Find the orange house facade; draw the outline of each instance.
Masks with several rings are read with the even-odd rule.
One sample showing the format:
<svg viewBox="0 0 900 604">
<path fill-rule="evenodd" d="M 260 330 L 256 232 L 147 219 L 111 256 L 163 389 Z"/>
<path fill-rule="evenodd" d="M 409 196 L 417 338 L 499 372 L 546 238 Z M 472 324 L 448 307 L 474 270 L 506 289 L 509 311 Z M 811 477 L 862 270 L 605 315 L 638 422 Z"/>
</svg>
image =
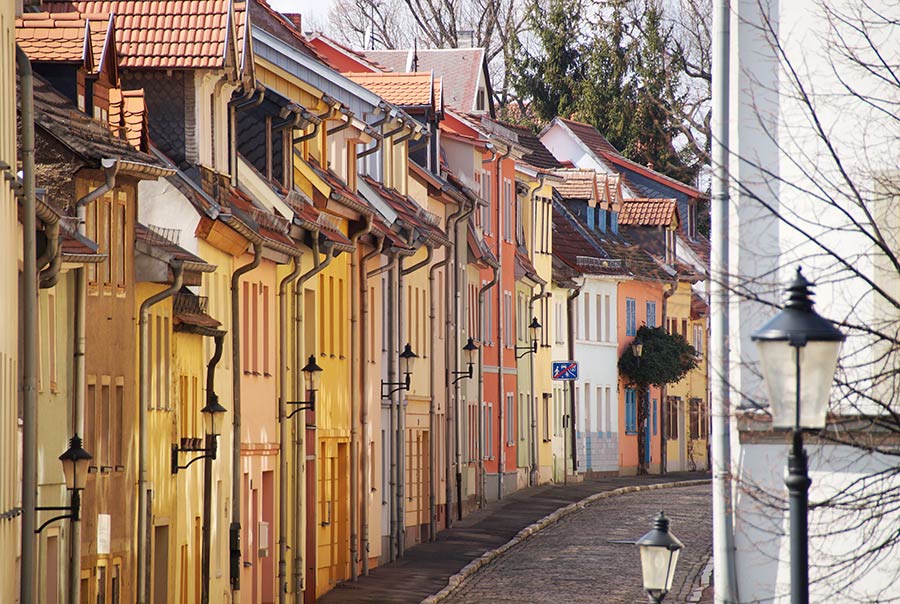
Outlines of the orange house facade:
<svg viewBox="0 0 900 604">
<path fill-rule="evenodd" d="M 659 326 L 663 320 L 663 285 L 657 281 L 624 280 L 619 282 L 617 294 L 618 306 L 618 352 L 619 358 L 633 342 L 636 332 L 642 325 Z M 636 389 L 627 385 L 627 380 L 620 375 L 618 387 L 619 411 L 619 460 L 620 474 L 626 475 L 639 473 L 638 418 L 638 394 Z M 661 437 L 659 415 L 661 402 L 661 388 L 650 386 L 647 391 L 647 396 L 644 402 L 647 406 L 645 435 L 649 446 L 645 447 L 645 466 L 650 473 L 659 473 L 661 468 Z"/>
</svg>

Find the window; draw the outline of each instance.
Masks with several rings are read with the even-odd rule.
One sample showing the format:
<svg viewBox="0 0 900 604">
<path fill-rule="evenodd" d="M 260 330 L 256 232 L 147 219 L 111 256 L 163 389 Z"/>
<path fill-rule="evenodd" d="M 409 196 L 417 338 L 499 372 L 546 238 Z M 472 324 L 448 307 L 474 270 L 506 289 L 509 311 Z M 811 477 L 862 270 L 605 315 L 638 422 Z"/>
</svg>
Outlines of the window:
<svg viewBox="0 0 900 604">
<path fill-rule="evenodd" d="M 612 211 L 610 213 L 610 231 L 614 234 L 618 234 L 618 212 Z"/>
<path fill-rule="evenodd" d="M 504 179 L 503 184 L 503 236 L 506 242 L 512 242 L 512 181 L 509 179 Z"/>
<path fill-rule="evenodd" d="M 637 418 L 636 395 L 636 391 L 632 388 L 627 388 L 625 391 L 625 430 L 626 434 L 637 434 Z"/>
<path fill-rule="evenodd" d="M 588 205 L 587 210 L 587 222 L 589 230 L 595 230 L 595 208 Z"/>
<path fill-rule="evenodd" d="M 700 439 L 708 437 L 708 427 L 707 425 L 708 417 L 705 400 L 701 398 L 691 398 L 689 411 L 690 415 L 689 420 L 689 438 L 693 440 Z"/>
<path fill-rule="evenodd" d="M 606 341 L 611 342 L 615 341 L 614 332 L 612 331 L 611 310 L 611 298 L 609 294 L 604 295 L 604 317 L 605 327 Z"/>
<path fill-rule="evenodd" d="M 484 455 L 485 459 L 492 459 L 494 455 L 493 450 L 493 428 L 492 423 L 493 411 L 493 404 L 487 403 L 484 408 L 483 429 L 484 427 Z"/>
<path fill-rule="evenodd" d="M 493 327 L 493 299 L 488 292 L 485 299 L 481 338 L 484 344 L 488 344 L 492 343 Z M 488 282 L 482 280 L 482 287 Z"/>
<path fill-rule="evenodd" d="M 510 291 L 504 291 L 504 306 L 503 310 L 504 316 L 504 333 L 508 336 L 513 333 L 512 295 Z M 515 345 L 511 337 L 507 337 L 507 347 L 511 347 Z"/>
<path fill-rule="evenodd" d="M 485 200 L 489 200 L 489 197 L 485 197 L 485 192 L 483 187 L 482 174 L 483 171 L 479 170 L 475 170 L 474 176 L 475 184 L 480 196 Z M 479 211 L 475 213 L 475 222 L 477 227 L 482 227 L 484 223 L 484 214 L 489 212 L 489 204 L 481 207 Z"/>
<path fill-rule="evenodd" d="M 485 170 L 482 174 L 482 198 L 487 204 L 483 211 L 482 221 L 482 225 L 484 233 L 490 235 L 492 230 L 492 212 L 493 206 L 491 202 L 492 200 L 491 189 L 492 174 Z"/>
<path fill-rule="evenodd" d="M 507 445 L 510 446 L 514 445 L 516 431 L 515 430 L 514 393 L 508 392 L 506 394 L 506 421 Z"/>
<path fill-rule="evenodd" d="M 596 332 L 595 336 L 596 341 L 601 342 L 606 340 L 606 334 L 604 331 L 605 324 L 603 318 L 603 299 L 601 294 L 596 294 L 595 299 L 596 327 Z"/>
<path fill-rule="evenodd" d="M 693 327 L 693 345 L 698 355 L 703 354 L 703 342 L 704 330 L 702 324 L 695 324 Z"/>
<path fill-rule="evenodd" d="M 582 390 L 584 398 L 582 402 L 582 408 L 584 411 L 584 428 L 583 430 L 585 434 L 591 432 L 591 385 L 589 382 L 585 382 Z"/>
<path fill-rule="evenodd" d="M 679 397 L 667 396 L 664 409 L 665 429 L 665 436 L 667 440 L 677 440 L 679 432 L 679 414 L 678 412 L 680 401 Z"/>
<path fill-rule="evenodd" d="M 612 390 L 610 386 L 605 386 L 605 416 L 606 434 L 607 438 L 611 438 L 612 432 L 616 432 L 619 430 L 613 430 L 613 427 L 611 419 L 612 412 L 611 395 Z"/>
<path fill-rule="evenodd" d="M 591 332 L 590 309 L 590 295 L 586 294 L 583 298 L 584 301 L 583 306 L 584 327 L 584 331 L 582 335 L 582 339 L 587 340 L 591 340 Z"/>
<path fill-rule="evenodd" d="M 658 430 L 657 411 L 657 400 L 655 397 L 652 401 L 652 411 L 651 415 L 652 421 L 652 431 L 653 435 L 656 435 Z"/>
<path fill-rule="evenodd" d="M 646 323 L 648 327 L 657 327 L 656 316 L 656 301 L 648 301 L 646 304 Z"/>
<path fill-rule="evenodd" d="M 636 336 L 636 300 L 632 298 L 626 298 L 626 336 Z"/>
<path fill-rule="evenodd" d="M 550 423 L 551 419 L 550 414 L 550 401 L 552 397 L 552 393 L 542 393 L 543 411 L 543 439 L 545 442 L 550 440 Z"/>
<path fill-rule="evenodd" d="M 608 212 L 604 209 L 598 208 L 596 220 L 597 228 L 600 232 L 605 233 L 607 230 Z"/>
<path fill-rule="evenodd" d="M 603 405 L 604 400 L 603 397 L 603 388 L 597 385 L 596 389 L 597 431 L 599 435 L 603 433 L 604 420 Z M 608 423 L 607 425 L 607 431 L 608 429 Z"/>
</svg>

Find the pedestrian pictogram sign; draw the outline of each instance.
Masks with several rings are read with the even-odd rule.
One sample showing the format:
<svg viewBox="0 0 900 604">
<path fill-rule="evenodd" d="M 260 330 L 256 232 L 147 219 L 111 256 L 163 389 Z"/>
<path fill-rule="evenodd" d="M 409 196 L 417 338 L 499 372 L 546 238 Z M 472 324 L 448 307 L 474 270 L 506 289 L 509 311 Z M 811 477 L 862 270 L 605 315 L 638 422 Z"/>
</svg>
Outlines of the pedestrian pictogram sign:
<svg viewBox="0 0 900 604">
<path fill-rule="evenodd" d="M 552 379 L 559 381 L 573 381 L 578 379 L 578 363 L 575 361 L 554 361 L 552 364 Z"/>
</svg>

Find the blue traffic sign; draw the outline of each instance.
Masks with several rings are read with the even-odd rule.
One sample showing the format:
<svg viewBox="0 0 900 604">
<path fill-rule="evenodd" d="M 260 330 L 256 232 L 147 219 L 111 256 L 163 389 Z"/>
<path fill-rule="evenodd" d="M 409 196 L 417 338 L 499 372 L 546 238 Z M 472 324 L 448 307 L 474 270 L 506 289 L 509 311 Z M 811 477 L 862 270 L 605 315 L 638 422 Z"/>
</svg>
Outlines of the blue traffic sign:
<svg viewBox="0 0 900 604">
<path fill-rule="evenodd" d="M 573 381 L 578 379 L 578 363 L 575 361 L 554 361 L 552 364 L 552 379 L 559 381 Z"/>
</svg>

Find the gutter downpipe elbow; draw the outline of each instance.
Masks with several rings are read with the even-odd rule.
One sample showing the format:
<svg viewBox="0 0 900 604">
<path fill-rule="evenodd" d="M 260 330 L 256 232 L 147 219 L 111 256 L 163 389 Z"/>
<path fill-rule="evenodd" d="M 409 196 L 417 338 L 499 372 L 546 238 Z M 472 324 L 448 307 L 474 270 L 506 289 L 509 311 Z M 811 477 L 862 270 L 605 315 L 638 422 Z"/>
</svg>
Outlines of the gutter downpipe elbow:
<svg viewBox="0 0 900 604">
<path fill-rule="evenodd" d="M 37 309 L 38 301 L 36 249 L 35 144 L 33 77 L 31 62 L 21 47 L 16 44 L 16 64 L 20 75 L 22 131 L 22 151 L 24 190 L 23 217 L 23 271 L 25 275 L 22 288 L 23 304 L 23 335 L 22 384 L 23 392 L 22 469 L 22 505 L 20 579 L 19 601 L 23 604 L 35 604 L 36 537 L 34 532 L 37 518 L 37 425 L 38 335 Z"/>
<path fill-rule="evenodd" d="M 240 562 L 241 552 L 240 548 L 241 518 L 241 490 L 242 482 L 240 458 L 241 430 L 241 391 L 240 318 L 240 280 L 243 275 L 257 268 L 261 261 L 263 247 L 261 243 L 253 243 L 253 260 L 233 271 L 231 281 L 232 371 L 233 406 L 232 463 L 232 496 L 231 523 L 229 528 L 230 556 L 230 583 L 232 591 L 232 604 L 238 604 L 240 600 L 240 576 L 241 566 Z"/>
<path fill-rule="evenodd" d="M 111 164 L 106 160 L 102 160 L 105 176 L 105 180 L 104 184 L 86 194 L 86 195 L 76 201 L 76 207 L 78 222 L 78 229 L 81 234 L 84 234 L 86 221 L 86 208 L 88 204 L 101 197 L 115 188 L 119 168 L 119 164 L 117 160 L 111 160 Z"/>
<path fill-rule="evenodd" d="M 287 381 L 287 364 L 286 360 L 288 331 L 287 310 L 287 295 L 290 284 L 299 277 L 302 269 L 300 254 L 293 258 L 293 270 L 279 282 L 279 379 L 278 415 L 279 429 L 279 549 L 278 572 L 278 600 L 280 604 L 285 604 L 288 586 L 287 581 L 287 546 L 288 502 L 287 465 L 288 435 L 286 415 Z M 297 366 L 292 369 L 297 372 Z"/>
<path fill-rule="evenodd" d="M 484 367 L 483 350 L 486 339 L 485 334 L 481 332 L 480 337 L 481 344 L 478 348 L 478 402 L 479 406 L 478 427 L 479 437 L 478 441 L 480 493 L 478 499 L 479 507 L 483 508 L 486 502 L 486 479 L 484 463 Z M 499 277 L 499 265 L 491 266 L 493 274 L 491 280 L 480 288 L 478 294 L 478 308 L 479 318 L 484 317 L 484 306 L 486 293 L 498 283 Z M 499 352 L 500 356 L 498 364 L 499 368 L 499 378 L 502 384 L 503 377 L 502 348 Z M 479 329 L 483 325 L 483 321 L 478 321 Z M 502 408 L 502 398 L 498 403 L 498 407 Z M 502 474 L 504 468 L 500 467 L 498 472 Z M 500 443 L 501 448 L 504 443 Z"/>
<path fill-rule="evenodd" d="M 172 265 L 173 275 L 173 285 L 151 296 L 142 302 L 139 311 L 139 375 L 138 452 L 139 496 L 137 553 L 138 577 L 137 602 L 143 604 L 149 601 L 149 550 L 147 521 L 149 517 L 148 486 L 148 410 L 150 399 L 150 307 L 176 294 L 182 288 L 184 268 L 182 262 Z"/>
</svg>

